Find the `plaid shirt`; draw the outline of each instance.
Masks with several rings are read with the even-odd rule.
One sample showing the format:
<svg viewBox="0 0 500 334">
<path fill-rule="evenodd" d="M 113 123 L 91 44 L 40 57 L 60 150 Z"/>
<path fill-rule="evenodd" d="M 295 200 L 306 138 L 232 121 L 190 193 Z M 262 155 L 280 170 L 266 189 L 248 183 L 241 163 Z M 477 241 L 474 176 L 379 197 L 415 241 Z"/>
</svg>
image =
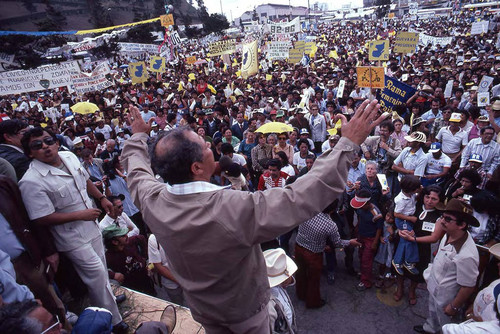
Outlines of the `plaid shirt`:
<svg viewBox="0 0 500 334">
<path fill-rule="evenodd" d="M 475 244 L 483 245 L 490 241 L 490 240 L 494 239 L 497 243 L 500 242 L 500 216 L 498 215 L 493 215 L 495 216 L 490 215 L 488 219 L 488 220 L 485 231 L 481 238 L 473 240 L 477 243 Z"/>
<path fill-rule="evenodd" d="M 330 239 L 336 247 L 346 247 L 349 245 L 349 241 L 340 239 L 340 237 L 336 223 L 332 220 L 328 214 L 322 213 L 317 214 L 317 215 L 301 224 L 298 231 L 296 242 L 302 247 L 314 253 L 322 253 L 325 247 L 327 239 L 330 238 Z"/>
</svg>

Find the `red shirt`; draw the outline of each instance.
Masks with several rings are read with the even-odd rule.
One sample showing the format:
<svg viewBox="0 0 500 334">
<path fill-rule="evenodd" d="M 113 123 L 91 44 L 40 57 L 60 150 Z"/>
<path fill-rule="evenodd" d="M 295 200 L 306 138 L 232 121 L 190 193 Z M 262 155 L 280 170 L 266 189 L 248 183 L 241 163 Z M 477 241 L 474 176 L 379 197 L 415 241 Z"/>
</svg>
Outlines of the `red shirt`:
<svg viewBox="0 0 500 334">
<path fill-rule="evenodd" d="M 290 176 L 288 174 L 280 171 L 280 174 L 278 178 L 274 179 L 271 176 L 270 172 L 266 171 L 265 173 L 261 175 L 259 181 L 258 186 L 258 190 L 262 190 L 274 188 L 276 187 L 281 188 L 285 187 L 285 183 L 286 179 Z"/>
</svg>

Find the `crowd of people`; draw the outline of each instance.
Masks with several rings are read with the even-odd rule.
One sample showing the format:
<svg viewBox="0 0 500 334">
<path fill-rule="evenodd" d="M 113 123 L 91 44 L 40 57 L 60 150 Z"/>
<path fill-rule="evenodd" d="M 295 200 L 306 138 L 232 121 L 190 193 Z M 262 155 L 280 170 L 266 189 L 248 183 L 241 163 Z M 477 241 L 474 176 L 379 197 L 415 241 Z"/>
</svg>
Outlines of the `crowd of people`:
<svg viewBox="0 0 500 334">
<path fill-rule="evenodd" d="M 491 30 L 479 35 L 470 35 L 471 14 L 466 12 L 449 19 L 348 22 L 344 25 L 321 24 L 307 35 L 315 36 L 318 49 L 309 61 L 296 65 L 281 61 L 268 61 L 262 53 L 260 73 L 244 80 L 218 56 L 206 64 L 191 66 L 179 61 L 160 75 L 151 75 L 146 83 L 133 85 L 124 66 L 134 58 L 122 55 L 109 60 L 114 70 L 114 85 L 105 90 L 79 95 L 64 89 L 2 97 L 0 107 L 5 116 L 0 124 L 0 237 L 2 299 L 5 304 L 0 311 L 0 331 L 6 333 L 35 332 L 64 328 L 69 331 L 76 320 L 61 298 L 67 290 L 75 301 L 88 294 L 92 305 L 109 310 L 109 321 L 116 333 L 129 330 L 117 306 L 124 296 L 114 296 L 110 282 L 191 308 L 192 316 L 210 332 L 295 333 L 297 329 L 296 317 L 286 287 L 296 281 L 297 297 L 310 309 L 326 305 L 320 294 L 321 273 L 325 267 L 329 284 L 333 284 L 338 266 L 335 248 L 344 248 L 346 272 L 360 279 L 356 287 L 359 292 L 396 283 L 395 301 L 403 299 L 405 280 L 409 279 L 408 304 L 417 304 L 416 285 L 426 282 L 429 293 L 429 315 L 424 325 L 413 328 L 420 333 L 455 333 L 464 328 L 483 328 L 488 334 L 500 331 L 499 319 L 500 199 L 500 51 L 496 45 L 499 17 L 489 17 Z M 385 64 L 386 75 L 411 85 L 418 91 L 390 114 L 383 114 L 376 105 L 377 90 L 357 86 L 356 66 L 370 65 L 364 44 L 378 37 L 394 40 L 394 32 L 411 29 L 433 36 L 453 36 L 450 45 L 420 45 L 412 55 L 392 54 Z M 478 106 L 479 83 L 484 76 L 492 77 L 489 105 Z M 183 54 L 205 55 L 208 46 L 190 41 L 180 47 Z M 79 114 L 70 109 L 76 102 L 93 102 L 98 108 L 95 113 Z M 258 128 L 274 121 L 290 127 L 288 131 L 264 133 Z M 258 35 L 263 50 L 273 35 Z M 443 94 L 450 79 L 454 82 L 450 96 Z M 44 307 L 28 303 L 37 297 Z M 241 53 L 234 53 L 234 61 L 241 61 Z M 467 318 L 475 321 L 452 325 Z M 339 94 L 339 81 L 346 81 Z M 353 257 L 358 252 L 359 268 Z M 172 331 L 171 323 L 162 330 Z"/>
</svg>

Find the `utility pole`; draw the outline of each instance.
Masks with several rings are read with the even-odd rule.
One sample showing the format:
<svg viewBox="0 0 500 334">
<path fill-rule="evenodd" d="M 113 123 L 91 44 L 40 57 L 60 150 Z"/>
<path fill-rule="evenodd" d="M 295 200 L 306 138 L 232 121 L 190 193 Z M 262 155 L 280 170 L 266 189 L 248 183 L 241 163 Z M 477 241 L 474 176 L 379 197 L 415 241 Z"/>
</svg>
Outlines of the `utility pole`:
<svg viewBox="0 0 500 334">
<path fill-rule="evenodd" d="M 222 0 L 220 0 L 221 14 L 223 16 L 224 16 L 222 4 Z"/>
</svg>

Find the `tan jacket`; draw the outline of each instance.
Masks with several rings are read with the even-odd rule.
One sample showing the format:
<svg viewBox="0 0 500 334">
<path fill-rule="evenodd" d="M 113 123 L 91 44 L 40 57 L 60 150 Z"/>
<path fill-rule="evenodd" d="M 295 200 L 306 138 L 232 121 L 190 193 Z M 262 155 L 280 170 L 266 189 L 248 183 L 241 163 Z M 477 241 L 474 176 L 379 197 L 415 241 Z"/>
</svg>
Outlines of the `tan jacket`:
<svg viewBox="0 0 500 334">
<path fill-rule="evenodd" d="M 175 195 L 167 191 L 166 185 L 156 180 L 151 169 L 146 144 L 148 137 L 145 133 L 134 134 L 126 143 L 122 155 L 125 168 L 128 172 L 128 184 L 132 197 L 142 212 L 144 219 L 168 255 L 172 271 L 182 287 L 195 320 L 205 324 L 237 323 L 249 318 L 267 306 L 269 299 L 269 289 L 265 262 L 259 244 L 286 232 L 320 212 L 335 199 L 341 197 L 345 187 L 348 171 L 353 155 L 360 147 L 343 137 L 332 151 L 328 151 L 319 158 L 310 172 L 290 186 L 252 193 L 230 190 L 223 190 L 187 195 Z"/>
</svg>

